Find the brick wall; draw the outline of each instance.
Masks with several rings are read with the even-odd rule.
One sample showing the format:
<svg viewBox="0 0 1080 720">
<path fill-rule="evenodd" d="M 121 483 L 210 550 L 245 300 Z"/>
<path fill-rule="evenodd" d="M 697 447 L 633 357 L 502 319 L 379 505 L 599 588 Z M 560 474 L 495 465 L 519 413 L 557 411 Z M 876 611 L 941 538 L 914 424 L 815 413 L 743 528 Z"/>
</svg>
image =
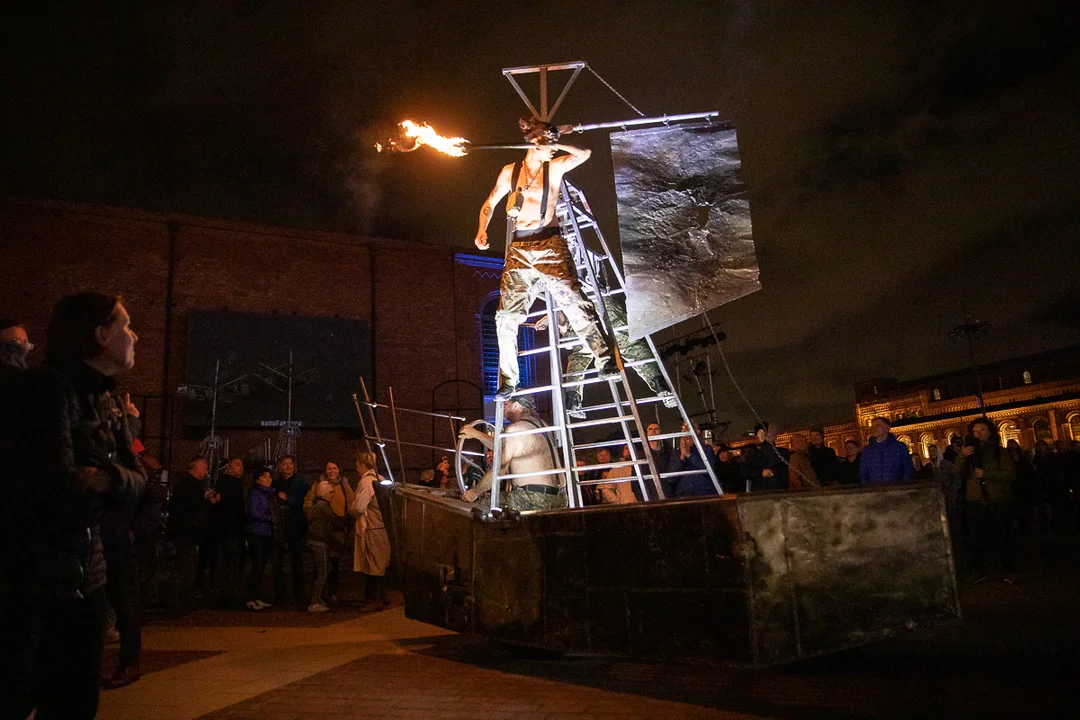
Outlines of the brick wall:
<svg viewBox="0 0 1080 720">
<path fill-rule="evenodd" d="M 187 311 L 198 308 L 353 318 L 373 323 L 376 399 L 387 403 L 391 386 L 398 406 L 430 410 L 433 390 L 442 382 L 460 380 L 481 384 L 477 315 L 484 299 L 497 288 L 497 277 L 456 264 L 452 248 L 323 232 L 302 231 L 78 204 L 5 199 L 0 202 L 0 227 L 5 259 L 0 294 L 0 314 L 14 316 L 25 323 L 32 340 L 43 346 L 49 314 L 56 301 L 65 294 L 88 290 L 123 293 L 139 337 L 136 368 L 121 378 L 122 387 L 136 395 L 170 396 L 183 381 L 186 355 L 198 349 L 186 347 Z M 348 465 L 361 440 L 346 430 L 304 430 L 298 450 L 304 471 L 318 467 L 326 458 Z M 161 401 L 149 402 L 146 434 L 171 435 L 173 469 L 180 468 L 196 448 L 201 434 L 184 435 L 182 402 L 178 400 L 166 433 L 160 430 Z M 399 414 L 401 437 L 427 443 L 433 435 L 431 418 Z M 238 454 L 263 443 L 268 430 L 229 430 L 223 433 Z M 431 461 L 431 451 L 414 449 L 402 453 L 411 478 Z M 173 304 L 171 331 L 166 339 L 170 246 L 172 250 Z M 379 413 L 383 434 L 393 433 L 388 411 Z M 439 426 L 439 444 L 449 442 L 449 430 Z M 168 347 L 168 378 L 163 378 Z"/>
</svg>

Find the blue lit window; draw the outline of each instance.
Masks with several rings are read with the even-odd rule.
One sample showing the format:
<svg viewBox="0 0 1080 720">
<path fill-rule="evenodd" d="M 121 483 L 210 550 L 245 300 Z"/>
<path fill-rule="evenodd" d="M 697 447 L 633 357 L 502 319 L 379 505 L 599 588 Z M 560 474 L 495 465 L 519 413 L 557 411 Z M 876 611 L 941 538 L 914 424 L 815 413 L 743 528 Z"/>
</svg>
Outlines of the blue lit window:
<svg viewBox="0 0 1080 720">
<path fill-rule="evenodd" d="M 498 386 L 499 376 L 499 351 L 494 317 L 498 306 L 499 297 L 497 295 L 486 301 L 481 313 L 481 354 L 483 369 L 483 380 L 485 399 L 491 400 Z M 529 387 L 534 384 L 536 371 L 536 355 L 519 358 L 520 387 Z M 519 330 L 519 350 L 526 350 L 536 347 L 535 329 L 523 325 Z"/>
</svg>

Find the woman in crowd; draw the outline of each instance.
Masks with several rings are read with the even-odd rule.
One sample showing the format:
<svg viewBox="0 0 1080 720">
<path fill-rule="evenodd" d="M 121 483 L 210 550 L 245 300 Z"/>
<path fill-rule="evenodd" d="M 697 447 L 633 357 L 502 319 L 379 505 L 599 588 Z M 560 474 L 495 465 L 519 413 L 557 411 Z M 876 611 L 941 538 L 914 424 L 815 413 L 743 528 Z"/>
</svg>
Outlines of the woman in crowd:
<svg viewBox="0 0 1080 720">
<path fill-rule="evenodd" d="M 247 542 L 251 560 L 251 568 L 248 582 L 246 608 L 253 610 L 260 610 L 270 607 L 270 603 L 264 601 L 261 596 L 262 582 L 267 564 L 274 555 L 274 543 L 281 540 L 282 526 L 279 509 L 272 483 L 273 478 L 269 468 L 257 469 L 256 482 L 249 492 L 247 507 L 248 511 Z"/>
<path fill-rule="evenodd" d="M 49 323 L 46 365 L 28 372 L 23 391 L 6 410 L 15 414 L 13 454 L 4 470 L 5 499 L 11 509 L 3 529 L 11 540 L 2 568 L 6 586 L 0 599 L 5 635 L 0 660 L 0 718 L 25 718 L 35 709 L 38 720 L 91 718 L 96 715 L 105 629 L 105 564 L 98 521 L 103 510 L 132 512 L 145 488 L 148 475 L 132 450 L 132 440 L 123 419 L 114 376 L 133 368 L 137 337 L 130 325 L 130 317 L 119 297 L 84 292 L 61 299 Z"/>
<path fill-rule="evenodd" d="M 309 612 L 326 612 L 329 608 L 323 591 L 327 591 L 329 604 L 336 604 L 340 557 L 346 545 L 347 535 L 352 529 L 348 519 L 348 514 L 354 506 L 354 491 L 341 477 L 339 465 L 331 461 L 326 463 L 324 471 L 312 486 L 304 500 L 304 511 L 308 523 L 307 544 L 314 558 L 316 571 Z"/>
<path fill-rule="evenodd" d="M 987 568 L 987 554 L 994 554 L 1004 574 L 1004 582 L 1011 583 L 1015 582 L 1011 533 L 1011 508 L 1015 478 L 1015 466 L 1011 455 L 1001 446 L 996 427 L 986 418 L 980 417 L 970 423 L 969 430 L 974 437 L 972 442 L 965 442 L 956 464 L 958 474 L 965 481 L 966 497 L 966 525 L 968 533 L 968 555 L 973 573 L 972 582 L 979 582 L 985 579 Z"/>
<path fill-rule="evenodd" d="M 363 574 L 365 581 L 365 611 L 372 611 L 388 605 L 384 578 L 391 554 L 391 548 L 378 501 L 375 495 L 375 486 L 380 480 L 375 470 L 376 458 L 373 452 L 361 452 L 357 454 L 356 468 L 360 478 L 352 508 L 356 519 L 355 527 L 356 533 L 354 548 L 354 570 Z"/>
</svg>

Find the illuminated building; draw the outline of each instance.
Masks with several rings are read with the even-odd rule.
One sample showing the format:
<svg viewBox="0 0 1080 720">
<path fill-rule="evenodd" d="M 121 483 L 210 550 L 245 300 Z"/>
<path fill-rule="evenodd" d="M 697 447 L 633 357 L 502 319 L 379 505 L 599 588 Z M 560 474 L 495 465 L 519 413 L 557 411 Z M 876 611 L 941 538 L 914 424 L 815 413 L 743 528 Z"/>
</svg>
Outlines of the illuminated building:
<svg viewBox="0 0 1080 720">
<path fill-rule="evenodd" d="M 998 429 L 1003 441 L 1016 438 L 1024 449 L 1031 449 L 1037 441 L 1080 440 L 1080 344 L 985 365 L 980 370 L 984 391 L 984 408 L 978 409 L 974 374 L 968 369 L 902 381 L 890 378 L 879 378 L 855 383 L 854 422 L 823 425 L 826 443 L 842 457 L 844 441 L 855 437 L 862 445 L 869 440 L 871 420 L 877 416 L 885 416 L 893 422 L 892 432 L 900 440 L 926 457 L 931 443 L 944 450 L 952 436 L 966 434 L 968 422 L 985 413 Z M 777 444 L 787 446 L 794 432 L 806 432 L 808 428 L 795 428 L 778 436 Z M 748 439 L 734 443 L 738 447 L 750 443 Z"/>
</svg>

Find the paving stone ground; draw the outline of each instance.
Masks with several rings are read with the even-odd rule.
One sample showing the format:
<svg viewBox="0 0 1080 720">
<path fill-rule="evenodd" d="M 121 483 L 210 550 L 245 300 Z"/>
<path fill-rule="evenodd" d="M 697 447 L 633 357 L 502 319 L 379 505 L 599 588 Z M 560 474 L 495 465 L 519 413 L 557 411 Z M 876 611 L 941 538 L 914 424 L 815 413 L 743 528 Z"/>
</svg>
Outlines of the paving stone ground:
<svg viewBox="0 0 1080 720">
<path fill-rule="evenodd" d="M 208 613 L 177 627 L 160 624 L 146 629 L 148 653 L 160 653 L 162 667 L 128 688 L 103 694 L 102 718 L 189 718 L 294 720 L 300 718 L 453 718 L 547 720 L 566 718 L 822 718 L 1080 717 L 1075 697 L 1080 667 L 1080 548 L 1073 544 L 1030 559 L 1025 583 L 1011 586 L 997 578 L 963 588 L 964 620 L 915 629 L 893 640 L 776 668 L 756 671 L 726 667 L 592 657 L 545 660 L 516 657 L 499 644 L 460 636 L 405 619 L 400 607 L 370 615 L 339 609 L 313 626 L 304 613 L 280 611 L 262 618 L 263 625 L 247 625 Z"/>
</svg>

